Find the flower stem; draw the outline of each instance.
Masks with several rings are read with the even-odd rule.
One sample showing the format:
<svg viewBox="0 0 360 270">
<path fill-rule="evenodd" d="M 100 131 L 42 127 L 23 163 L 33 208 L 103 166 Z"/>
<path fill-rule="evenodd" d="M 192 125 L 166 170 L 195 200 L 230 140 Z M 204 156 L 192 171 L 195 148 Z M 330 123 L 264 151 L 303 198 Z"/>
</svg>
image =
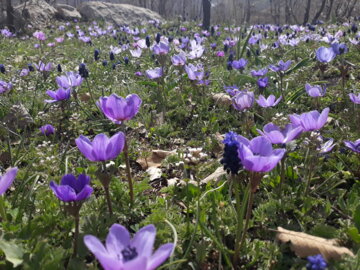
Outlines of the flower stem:
<svg viewBox="0 0 360 270">
<path fill-rule="evenodd" d="M 279 191 L 279 195 L 281 199 L 282 193 L 282 187 L 285 181 L 285 161 L 286 157 L 285 156 L 281 159 L 280 168 L 280 178 Z"/>
<path fill-rule="evenodd" d="M 75 230 L 74 239 L 74 243 L 73 248 L 74 246 L 73 255 L 74 259 L 77 255 L 78 246 L 79 230 L 79 210 L 75 215 L 74 217 L 75 221 Z"/>
<path fill-rule="evenodd" d="M 2 220 L 6 222 L 7 220 L 7 218 L 5 208 L 4 197 L 2 196 L 0 196 L 0 214 L 2 218 Z"/>
<path fill-rule="evenodd" d="M 132 206 L 134 202 L 134 197 L 133 184 L 131 175 L 130 164 L 129 158 L 128 147 L 127 138 L 125 141 L 124 149 L 124 153 L 126 165 L 126 170 L 127 178 L 129 186 L 129 192 L 131 204 Z"/>
<path fill-rule="evenodd" d="M 109 186 L 104 186 L 106 200 L 107 202 L 109 213 L 110 216 L 114 215 L 113 214 L 112 206 L 109 190 Z"/>
<path fill-rule="evenodd" d="M 239 249 L 241 250 L 245 242 L 245 239 L 249 223 L 250 218 L 251 216 L 253 204 L 254 198 L 254 192 L 250 190 L 249 192 L 250 192 L 247 208 L 247 210 L 245 220 L 245 224 L 242 235 L 241 240 L 239 245 Z"/>
</svg>

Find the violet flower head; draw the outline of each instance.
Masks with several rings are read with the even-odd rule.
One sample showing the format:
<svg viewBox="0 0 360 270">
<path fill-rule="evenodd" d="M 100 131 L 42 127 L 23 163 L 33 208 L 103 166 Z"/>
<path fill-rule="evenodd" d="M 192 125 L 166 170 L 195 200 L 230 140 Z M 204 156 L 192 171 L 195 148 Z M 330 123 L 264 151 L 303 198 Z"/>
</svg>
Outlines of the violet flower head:
<svg viewBox="0 0 360 270">
<path fill-rule="evenodd" d="M 51 124 L 47 124 L 43 126 L 39 128 L 39 129 L 43 135 L 47 136 L 51 135 L 55 133 L 55 129 Z"/>
<path fill-rule="evenodd" d="M 302 132 L 302 127 L 297 127 L 291 124 L 288 124 L 282 129 L 276 125 L 272 123 L 269 123 L 264 126 L 263 131 L 262 131 L 258 129 L 258 131 L 262 136 L 266 137 L 270 140 L 272 144 L 285 144 L 292 141 L 298 137 Z"/>
<path fill-rule="evenodd" d="M 245 91 L 241 91 L 232 98 L 232 103 L 233 107 L 237 110 L 242 111 L 246 110 L 252 107 L 254 102 L 254 93 L 252 92 Z"/>
<path fill-rule="evenodd" d="M 277 72 L 283 72 L 287 71 L 292 63 L 292 62 L 293 61 L 289 60 L 286 62 L 285 62 L 282 60 L 280 60 L 277 65 L 269 65 L 269 67 L 272 71 Z"/>
<path fill-rule="evenodd" d="M 223 141 L 224 145 L 224 150 L 223 157 L 220 162 L 224 165 L 224 170 L 233 174 L 237 174 L 240 169 L 241 169 L 242 165 L 240 160 L 238 156 L 238 149 L 239 143 L 237 139 L 238 134 L 234 132 L 229 132 L 225 135 L 225 139 Z"/>
<path fill-rule="evenodd" d="M 16 167 L 11 168 L 7 169 L 6 173 L 5 173 L 1 176 L 0 177 L 0 196 L 3 195 L 12 184 L 17 174 L 18 170 L 18 168 Z"/>
<path fill-rule="evenodd" d="M 4 74 L 6 73 L 6 70 L 4 64 L 0 64 L 0 72 Z"/>
<path fill-rule="evenodd" d="M 328 63 L 332 61 L 336 56 L 336 54 L 333 49 L 333 48 L 329 47 L 331 48 L 323 47 L 321 47 L 317 49 L 316 54 L 317 60 L 322 63 Z"/>
<path fill-rule="evenodd" d="M 4 81 L 1 81 L 0 79 L 0 94 L 7 92 L 11 90 L 13 86 L 12 83 L 8 83 Z"/>
<path fill-rule="evenodd" d="M 251 75 L 254 77 L 261 77 L 266 75 L 268 71 L 268 69 L 266 68 L 258 70 L 253 70 L 251 71 Z"/>
<path fill-rule="evenodd" d="M 116 158 L 122 151 L 124 147 L 125 143 L 125 136 L 123 132 L 118 132 L 110 138 L 103 134 L 99 134 L 95 136 L 92 142 L 86 137 L 82 135 L 75 140 L 77 146 L 80 152 L 89 160 L 95 162 L 112 160 Z"/>
<path fill-rule="evenodd" d="M 113 224 L 110 229 L 105 242 L 105 246 L 97 237 L 90 235 L 86 235 L 84 238 L 84 242 L 87 247 L 95 256 L 99 261 L 104 270 L 118 270 L 122 269 L 127 270 L 132 270 L 136 269 L 141 270 L 151 270 L 155 269 L 159 266 L 170 256 L 173 251 L 174 247 L 173 243 L 169 243 L 162 245 L 153 253 L 153 249 L 156 233 L 156 229 L 154 225 L 147 225 L 139 230 L 132 239 L 128 230 L 124 227 L 118 224 Z"/>
<path fill-rule="evenodd" d="M 349 95 L 351 101 L 356 104 L 360 104 L 360 93 L 356 95 L 357 94 L 351 93 Z M 1 89 L 1 85 L 0 87 Z"/>
<path fill-rule="evenodd" d="M 257 82 L 258 87 L 261 89 L 263 89 L 267 87 L 269 83 L 269 78 L 267 77 L 263 77 L 265 78 L 259 78 Z"/>
<path fill-rule="evenodd" d="M 239 87 L 238 88 L 235 84 L 234 86 L 225 86 L 224 89 L 229 95 L 233 97 L 234 96 L 240 92 Z"/>
<path fill-rule="evenodd" d="M 145 72 L 148 78 L 151 79 L 157 79 L 162 77 L 163 75 L 163 71 L 162 67 L 156 67 L 158 68 L 146 70 Z"/>
<path fill-rule="evenodd" d="M 83 80 L 83 79 L 80 74 L 79 74 L 72 72 L 67 72 L 66 75 L 64 75 L 56 77 L 56 82 L 60 88 L 62 88 L 66 89 L 80 86 Z"/>
<path fill-rule="evenodd" d="M 175 66 L 184 66 L 186 63 L 186 58 L 185 54 L 181 54 L 180 52 L 180 54 L 172 56 L 171 59 L 172 64 Z"/>
<path fill-rule="evenodd" d="M 168 54 L 168 53 L 170 49 L 169 45 L 164 42 L 161 42 L 159 43 L 155 45 L 154 45 L 153 49 L 153 53 L 156 55 L 164 55 Z"/>
<path fill-rule="evenodd" d="M 242 58 L 241 59 L 232 61 L 232 68 L 234 69 L 241 70 L 245 68 L 248 62 L 246 59 Z"/>
<path fill-rule="evenodd" d="M 307 83 L 305 86 L 305 89 L 309 96 L 314 97 L 323 97 L 326 93 L 326 86 L 321 87 L 323 86 L 315 85 L 313 86 Z"/>
<path fill-rule="evenodd" d="M 204 71 L 203 66 L 199 64 L 200 65 L 195 66 L 192 64 L 188 64 L 190 65 L 185 65 L 185 70 L 190 80 L 201 80 L 203 79 L 205 74 Z"/>
<path fill-rule="evenodd" d="M 53 66 L 54 65 L 50 62 L 46 64 L 41 61 L 40 60 L 38 64 L 34 64 L 37 70 L 41 72 L 48 72 L 52 70 Z"/>
<path fill-rule="evenodd" d="M 33 33 L 33 37 L 34 37 L 39 40 L 42 41 L 46 40 L 46 36 L 44 32 L 40 31 L 37 31 Z"/>
<path fill-rule="evenodd" d="M 348 52 L 349 50 L 345 43 L 340 44 L 336 43 L 333 43 L 331 46 L 331 47 L 335 53 L 336 55 L 340 55 Z"/>
<path fill-rule="evenodd" d="M 309 256 L 307 258 L 308 262 L 306 266 L 306 269 L 309 270 L 324 270 L 327 268 L 327 264 L 325 260 L 321 254 L 317 254 L 319 255 Z"/>
<path fill-rule="evenodd" d="M 321 113 L 321 114 L 317 111 L 316 110 L 301 114 L 301 115 L 294 114 L 289 116 L 291 121 L 293 125 L 302 127 L 303 131 L 312 131 L 321 129 L 325 124 L 327 120 L 329 111 L 329 108 L 325 108 Z"/>
<path fill-rule="evenodd" d="M 119 96 L 115 94 L 112 94 L 108 97 L 101 97 L 97 104 L 99 108 L 100 108 L 107 118 L 117 124 L 121 124 L 123 121 L 130 120 L 138 113 L 140 106 L 142 102 L 141 98 L 136 94 L 129 95 L 125 98 Z"/>
<path fill-rule="evenodd" d="M 239 143 L 238 155 L 243 165 L 247 170 L 255 172 L 268 172 L 272 170 L 284 156 L 286 149 L 273 149 L 270 140 L 262 136 L 260 136 L 255 138 L 250 141 L 242 139 Z"/>
<path fill-rule="evenodd" d="M 90 197 L 94 189 L 90 185 L 90 177 L 84 174 L 80 174 L 77 179 L 73 174 L 67 174 L 62 177 L 60 185 L 58 185 L 53 181 L 50 182 L 50 187 L 58 199 L 65 202 L 82 201 Z"/>
<path fill-rule="evenodd" d="M 48 95 L 53 99 L 51 100 L 45 100 L 46 103 L 54 103 L 60 101 L 64 101 L 70 99 L 71 91 L 71 89 L 70 88 L 66 89 L 60 88 L 55 91 L 49 90 L 46 91 L 47 95 Z"/>
<path fill-rule="evenodd" d="M 263 108 L 276 106 L 276 105 L 281 101 L 282 97 L 281 95 L 277 100 L 276 97 L 273 95 L 269 95 L 268 98 L 266 98 L 262 95 L 259 95 L 258 99 L 256 99 L 256 103 L 257 102 L 259 106 L 263 107 Z"/>
<path fill-rule="evenodd" d="M 357 153 L 360 153 L 360 139 L 357 140 L 353 142 L 351 141 L 344 141 L 345 146 L 349 148 L 351 150 Z"/>
<path fill-rule="evenodd" d="M 324 154 L 329 152 L 333 149 L 335 145 L 334 143 L 334 139 L 331 138 L 326 141 L 326 142 L 321 144 L 319 148 L 316 149 L 321 153 L 319 154 Z"/>
</svg>

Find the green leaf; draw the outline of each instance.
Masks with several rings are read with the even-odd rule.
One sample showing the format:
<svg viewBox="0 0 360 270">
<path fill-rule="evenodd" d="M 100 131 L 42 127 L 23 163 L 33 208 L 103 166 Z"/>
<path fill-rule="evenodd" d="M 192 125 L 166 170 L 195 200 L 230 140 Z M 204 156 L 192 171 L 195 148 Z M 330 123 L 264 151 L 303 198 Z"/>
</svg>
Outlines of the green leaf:
<svg viewBox="0 0 360 270">
<path fill-rule="evenodd" d="M 9 242 L 2 239 L 0 239 L 0 249 L 5 253 L 6 259 L 6 260 L 10 262 L 16 267 L 22 264 L 23 262 L 23 256 L 24 254 L 22 246 L 20 246 L 17 244 L 13 242 Z"/>
<path fill-rule="evenodd" d="M 355 225 L 355 226 L 359 232 L 360 230 L 360 205 L 358 205 L 355 210 L 353 216 L 354 221 Z"/>
<path fill-rule="evenodd" d="M 296 64 L 296 65 L 285 73 L 287 75 L 288 75 L 297 70 L 301 68 L 309 65 L 310 62 L 311 64 L 311 60 L 310 58 L 306 58 L 304 59 Z"/>
<path fill-rule="evenodd" d="M 347 233 L 351 239 L 355 242 L 359 244 L 360 242 L 360 235 L 356 227 L 352 227 L 348 229 L 347 232 Z"/>
</svg>

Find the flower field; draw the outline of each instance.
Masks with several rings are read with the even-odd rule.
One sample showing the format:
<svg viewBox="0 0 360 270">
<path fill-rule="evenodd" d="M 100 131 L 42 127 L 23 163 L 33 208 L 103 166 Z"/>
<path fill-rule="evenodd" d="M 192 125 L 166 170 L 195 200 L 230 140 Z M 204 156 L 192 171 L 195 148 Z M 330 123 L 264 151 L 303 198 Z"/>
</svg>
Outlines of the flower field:
<svg viewBox="0 0 360 270">
<path fill-rule="evenodd" d="M 335 24 L 297 25 L 256 25 L 245 27 L 217 25 L 206 31 L 194 23 L 162 23 L 150 20 L 146 25 L 117 26 L 101 22 L 59 22 L 44 29 L 27 28 L 23 34 L 15 34 L 6 29 L 0 31 L 0 170 L 0 269 L 103 269 L 107 270 L 152 269 L 360 269 L 360 82 L 360 36 L 358 20 Z"/>
</svg>

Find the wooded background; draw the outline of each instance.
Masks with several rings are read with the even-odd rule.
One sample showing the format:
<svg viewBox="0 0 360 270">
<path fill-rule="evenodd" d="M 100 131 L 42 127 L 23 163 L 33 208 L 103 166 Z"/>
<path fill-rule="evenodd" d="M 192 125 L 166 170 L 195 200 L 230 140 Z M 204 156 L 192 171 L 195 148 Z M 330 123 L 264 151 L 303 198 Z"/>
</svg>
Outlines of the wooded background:
<svg viewBox="0 0 360 270">
<path fill-rule="evenodd" d="M 189 21 L 200 21 L 205 17 L 209 16 L 209 9 L 207 6 L 211 6 L 211 24 L 225 23 L 226 24 L 235 24 L 239 25 L 245 23 L 252 24 L 263 23 L 286 24 L 300 24 L 313 23 L 319 19 L 325 21 L 334 20 L 346 20 L 350 17 L 359 15 L 360 5 L 359 0 L 109 0 L 105 2 L 120 3 L 125 3 L 147 8 L 157 12 L 165 18 L 170 20 L 179 19 Z M 25 0 L 0 0 L 0 17 L 5 16 L 18 4 L 25 2 Z M 46 0 L 52 4 L 61 3 L 76 6 L 83 2 L 89 0 Z"/>
</svg>

